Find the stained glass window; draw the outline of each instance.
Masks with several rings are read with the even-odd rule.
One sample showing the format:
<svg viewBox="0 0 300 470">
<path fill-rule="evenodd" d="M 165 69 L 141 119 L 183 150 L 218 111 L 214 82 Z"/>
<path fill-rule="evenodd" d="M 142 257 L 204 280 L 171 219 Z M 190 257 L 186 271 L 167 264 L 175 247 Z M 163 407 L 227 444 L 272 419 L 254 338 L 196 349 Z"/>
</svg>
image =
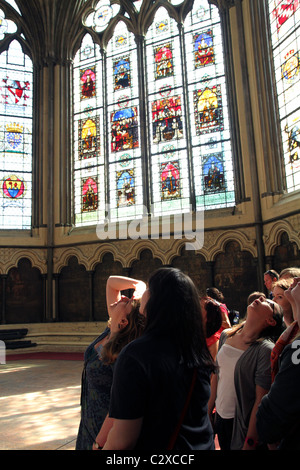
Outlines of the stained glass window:
<svg viewBox="0 0 300 470">
<path fill-rule="evenodd" d="M 133 33 L 129 32 L 124 22 L 120 21 L 117 25 L 107 48 L 107 97 L 108 101 L 107 118 L 109 125 L 109 203 L 111 220 L 125 220 L 143 215 L 142 180 L 141 157 L 140 120 L 138 78 L 137 72 L 137 47 Z"/>
<path fill-rule="evenodd" d="M 105 214 L 104 205 L 110 206 L 109 220 L 127 220 L 142 217 L 146 203 L 144 196 L 148 196 L 150 212 L 156 216 L 189 212 L 192 206 L 199 210 L 233 206 L 235 202 L 233 170 L 221 29 L 218 9 L 206 0 L 195 0 L 193 8 L 187 16 L 183 29 L 159 1 L 152 22 L 141 38 L 131 17 L 145 14 L 147 1 L 133 1 L 133 8 L 126 13 L 126 3 L 115 4 L 107 0 L 101 0 L 83 22 L 86 26 L 101 34 L 105 31 L 108 42 L 104 46 L 102 56 L 90 36 L 86 36 L 75 59 L 74 87 L 75 93 L 75 126 L 74 131 L 75 153 L 75 202 L 76 224 L 82 225 L 101 221 Z M 120 6 L 124 9 L 125 21 L 115 19 L 121 13 Z M 172 0 L 170 8 L 180 7 L 181 1 Z M 90 55 L 86 58 L 84 41 L 88 41 Z M 143 80 L 139 79 L 138 73 L 143 74 Z M 145 103 L 141 104 L 141 97 L 145 97 Z M 105 28 L 111 28 L 108 35 Z M 101 72 L 105 78 L 103 84 Z"/>
<path fill-rule="evenodd" d="M 278 102 L 280 125 L 282 137 L 287 189 L 289 192 L 300 189 L 300 61 L 300 54 L 299 50 L 300 40 L 300 4 L 299 0 L 269 0 L 269 11 L 275 75 Z"/>
<path fill-rule="evenodd" d="M 103 108 L 102 85 L 102 62 L 99 47 L 95 45 L 90 35 L 86 34 L 82 41 L 81 47 L 74 60 L 74 185 L 75 199 L 74 203 L 75 213 L 75 224 L 80 225 L 96 224 L 99 219 L 104 216 L 105 208 L 104 150 L 103 143 Z"/>
<path fill-rule="evenodd" d="M 134 34 L 129 32 L 125 24 L 121 21 L 117 25 L 113 36 L 107 46 L 107 88 L 108 110 L 107 120 L 110 124 L 109 131 L 109 200 L 111 220 L 124 220 L 141 216 L 143 212 L 142 177 L 139 95 L 137 68 L 137 47 Z"/>
<path fill-rule="evenodd" d="M 152 211 L 154 215 L 168 214 L 187 211 L 190 205 L 190 194 L 188 177 L 187 138 L 185 126 L 185 119 L 186 109 L 183 97 L 182 62 L 180 52 L 180 43 L 179 32 L 176 21 L 170 17 L 165 7 L 160 7 L 157 11 L 152 24 L 147 33 L 146 40 L 147 75 L 150 133 L 152 197 Z"/>
<path fill-rule="evenodd" d="M 14 40 L 6 51 L 0 55 L 0 229 L 31 229 L 32 185 L 32 91 L 33 71 L 32 62 L 28 56 L 24 54 L 18 41 Z"/>
<path fill-rule="evenodd" d="M 232 155 L 229 122 L 229 113 L 228 109 L 221 28 L 218 9 L 214 6 L 210 5 L 206 1 L 196 0 L 192 10 L 185 21 L 185 42 L 187 53 L 187 63 L 191 64 L 187 69 L 191 136 L 192 140 L 193 169 L 197 209 L 209 209 L 232 206 L 235 201 Z"/>
</svg>

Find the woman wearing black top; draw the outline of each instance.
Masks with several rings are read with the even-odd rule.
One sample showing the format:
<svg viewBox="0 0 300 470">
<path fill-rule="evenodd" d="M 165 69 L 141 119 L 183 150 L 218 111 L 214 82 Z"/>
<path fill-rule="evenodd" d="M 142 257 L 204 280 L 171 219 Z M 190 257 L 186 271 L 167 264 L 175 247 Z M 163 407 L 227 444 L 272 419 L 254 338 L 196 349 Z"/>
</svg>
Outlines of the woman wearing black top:
<svg viewBox="0 0 300 470">
<path fill-rule="evenodd" d="M 131 449 L 144 450 L 167 449 L 169 441 L 177 424 L 188 395 L 194 370 L 198 373 L 189 406 L 179 433 L 174 449 L 179 450 L 189 450 L 214 449 L 213 433 L 207 411 L 207 404 L 210 394 L 210 375 L 214 368 L 214 363 L 206 345 L 198 292 L 190 278 L 179 270 L 172 268 L 160 268 L 150 278 L 148 288 L 142 296 L 140 310 L 146 317 L 146 327 L 142 336 L 123 349 L 118 358 L 115 367 L 109 414 L 113 421 L 113 425 L 107 437 L 103 450 L 122 450 Z"/>
</svg>

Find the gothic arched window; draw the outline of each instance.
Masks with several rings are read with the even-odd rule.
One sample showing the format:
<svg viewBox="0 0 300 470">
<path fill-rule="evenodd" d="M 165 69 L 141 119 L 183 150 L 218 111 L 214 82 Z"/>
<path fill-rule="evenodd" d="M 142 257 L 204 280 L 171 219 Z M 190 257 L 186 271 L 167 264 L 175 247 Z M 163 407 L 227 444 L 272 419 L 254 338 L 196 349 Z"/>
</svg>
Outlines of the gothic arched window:
<svg viewBox="0 0 300 470">
<path fill-rule="evenodd" d="M 33 110 L 32 106 L 33 94 L 33 68 L 31 59 L 24 53 L 19 42 L 15 38 L 0 55 L 0 189 L 0 229 L 30 229 L 32 222 L 32 122 Z M 4 38 L 6 34 L 14 33 L 17 29 L 13 22 L 5 19 L 4 14 L 0 9 L 0 39 Z"/>
<path fill-rule="evenodd" d="M 141 125 L 140 116 L 138 73 L 137 46 L 133 32 L 129 32 L 124 22 L 120 21 L 116 26 L 112 37 L 108 44 L 107 51 L 107 112 L 108 134 L 109 176 L 109 203 L 111 220 L 122 220 L 143 216 L 142 170 L 141 161 L 142 150 L 140 129 Z"/>
<path fill-rule="evenodd" d="M 103 107 L 102 84 L 102 61 L 99 46 L 94 43 L 90 35 L 86 35 L 83 39 L 81 47 L 76 56 L 74 62 L 74 169 L 75 221 L 76 225 L 96 224 L 98 219 L 100 210 L 104 211 L 103 202 L 105 198 L 105 184 L 104 175 L 105 167 L 103 133 Z"/>
<path fill-rule="evenodd" d="M 87 32 L 74 61 L 74 151 L 75 225 L 85 225 L 103 221 L 108 211 L 110 220 L 125 220 L 138 218 L 149 212 L 155 216 L 199 210 L 233 206 L 235 202 L 233 170 L 225 74 L 220 19 L 217 7 L 210 5 L 207 0 L 194 0 L 192 9 L 181 18 L 183 1 L 159 2 L 157 7 L 153 2 L 141 1 L 112 3 L 101 0 L 83 22 L 91 32 L 98 34 L 101 51 Z M 84 55 L 88 45 L 89 56 Z"/>
<path fill-rule="evenodd" d="M 297 0 L 269 0 L 269 11 L 274 68 L 278 105 L 280 126 L 282 139 L 287 192 L 291 192 L 300 189 L 300 53 L 299 49 L 300 41 L 299 37 L 300 29 L 300 2 Z"/>
<path fill-rule="evenodd" d="M 187 69 L 187 73 L 189 100 L 189 110 L 192 145 L 193 169 L 196 204 L 196 209 L 210 209 L 231 206 L 235 204 L 235 195 L 231 141 L 224 61 L 224 56 L 219 13 L 217 7 L 209 6 L 207 2 L 196 0 L 192 11 L 185 21 L 185 42 Z"/>
</svg>

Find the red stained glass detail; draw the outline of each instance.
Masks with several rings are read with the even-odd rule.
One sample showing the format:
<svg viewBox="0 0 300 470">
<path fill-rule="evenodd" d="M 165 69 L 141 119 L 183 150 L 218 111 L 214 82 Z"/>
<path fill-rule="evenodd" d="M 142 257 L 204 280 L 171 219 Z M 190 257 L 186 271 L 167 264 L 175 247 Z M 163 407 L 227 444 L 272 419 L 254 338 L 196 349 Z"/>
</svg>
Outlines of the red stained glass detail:
<svg viewBox="0 0 300 470">
<path fill-rule="evenodd" d="M 156 47 L 154 52 L 155 56 L 155 78 L 158 79 L 167 77 L 173 75 L 173 58 L 172 47 L 170 43 L 169 43 L 162 46 Z"/>
<path fill-rule="evenodd" d="M 165 99 L 157 100 L 152 103 L 153 138 L 153 142 L 157 143 L 165 141 L 169 141 L 175 139 L 177 140 L 183 137 L 183 129 L 181 115 L 182 115 L 181 100 L 181 96 L 173 96 Z"/>
<path fill-rule="evenodd" d="M 95 96 L 96 90 L 96 81 L 95 66 L 89 68 L 80 70 L 81 92 L 81 100 L 87 99 L 92 97 Z"/>
<path fill-rule="evenodd" d="M 21 198 L 24 194 L 25 189 L 24 182 L 23 180 L 14 175 L 12 175 L 4 180 L 3 183 L 2 187 L 5 197 L 12 199 L 17 199 Z"/>
<path fill-rule="evenodd" d="M 180 198 L 180 179 L 179 162 L 177 161 L 170 162 L 161 164 L 161 199 L 163 200 Z"/>
<path fill-rule="evenodd" d="M 275 17 L 277 24 L 277 31 L 279 31 L 281 27 L 289 18 L 293 16 L 297 9 L 299 8 L 300 2 L 299 0 L 287 0 L 279 1 L 277 0 L 277 5 L 273 11 L 273 16 Z"/>
<path fill-rule="evenodd" d="M 97 210 L 98 206 L 98 190 L 97 179 L 96 177 L 94 178 L 90 177 L 82 180 L 82 212 L 89 212 Z"/>
<path fill-rule="evenodd" d="M 4 85 L 1 91 L 3 91 L 2 96 L 5 104 L 13 104 L 17 105 L 26 106 L 26 100 L 30 97 L 26 94 L 26 90 L 30 90 L 30 84 L 28 81 L 24 82 L 17 80 L 8 78 L 1 80 Z"/>
</svg>

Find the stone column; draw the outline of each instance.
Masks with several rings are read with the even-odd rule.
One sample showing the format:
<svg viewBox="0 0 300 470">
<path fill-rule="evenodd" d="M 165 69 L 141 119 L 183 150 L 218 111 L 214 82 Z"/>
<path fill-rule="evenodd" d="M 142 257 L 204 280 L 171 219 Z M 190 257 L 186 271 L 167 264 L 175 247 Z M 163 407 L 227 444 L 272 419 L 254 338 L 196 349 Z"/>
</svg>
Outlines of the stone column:
<svg viewBox="0 0 300 470">
<path fill-rule="evenodd" d="M 93 291 L 94 284 L 93 279 L 94 275 L 94 271 L 87 271 L 89 278 L 89 321 L 94 321 L 94 289 Z"/>
<path fill-rule="evenodd" d="M 0 323 L 3 324 L 7 323 L 6 322 L 6 281 L 8 276 L 5 274 L 6 275 L 1 275 L 0 278 L 2 282 L 2 302 L 1 315 L 1 319 Z"/>
</svg>

